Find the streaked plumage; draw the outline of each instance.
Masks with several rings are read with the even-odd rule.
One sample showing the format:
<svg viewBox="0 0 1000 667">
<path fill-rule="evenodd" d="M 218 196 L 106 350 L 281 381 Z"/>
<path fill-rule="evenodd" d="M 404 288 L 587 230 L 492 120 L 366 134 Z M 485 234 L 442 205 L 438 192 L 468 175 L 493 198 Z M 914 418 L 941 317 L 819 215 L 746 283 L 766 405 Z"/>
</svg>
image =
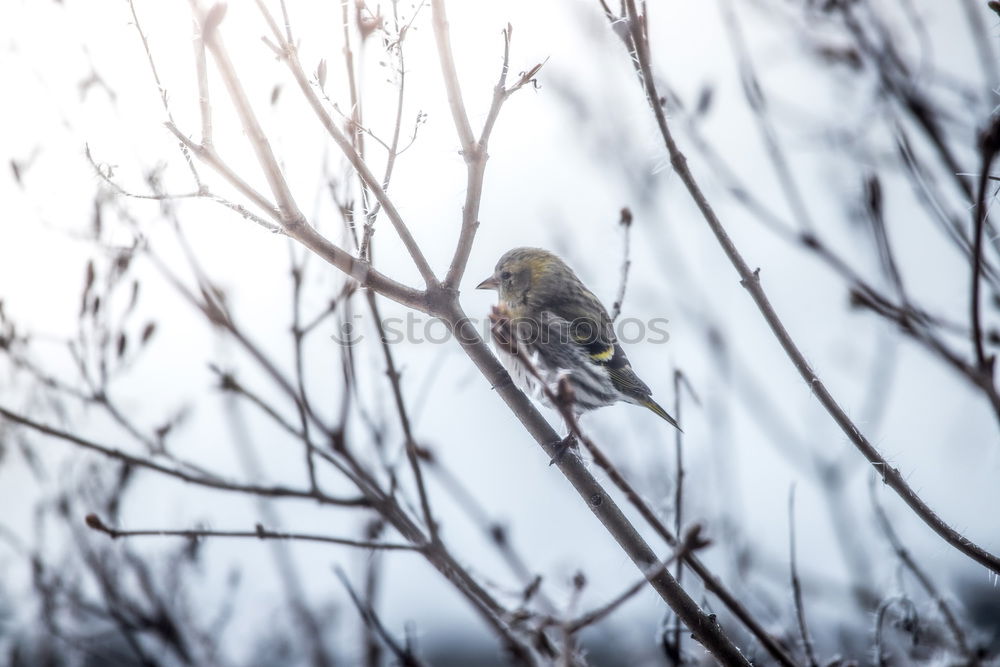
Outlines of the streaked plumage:
<svg viewBox="0 0 1000 667">
<path fill-rule="evenodd" d="M 611 318 L 599 300 L 558 256 L 539 248 L 514 248 L 501 257 L 492 276 L 478 285 L 479 289 L 497 289 L 501 302 L 511 314 L 511 329 L 521 349 L 527 352 L 547 385 L 554 387 L 564 376 L 574 390 L 574 406 L 581 412 L 625 401 L 645 407 L 678 428 L 677 422 L 652 399 L 649 387 L 636 375 L 616 338 Z M 537 380 L 510 351 L 500 350 L 500 356 L 515 382 L 531 396 L 546 402 Z"/>
</svg>

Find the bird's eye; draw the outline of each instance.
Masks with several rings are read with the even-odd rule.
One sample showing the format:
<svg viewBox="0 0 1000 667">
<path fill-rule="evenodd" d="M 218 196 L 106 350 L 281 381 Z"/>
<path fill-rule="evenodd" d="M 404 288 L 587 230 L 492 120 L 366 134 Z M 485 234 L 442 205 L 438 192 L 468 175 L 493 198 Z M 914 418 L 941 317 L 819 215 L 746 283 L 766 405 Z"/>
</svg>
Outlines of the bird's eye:
<svg viewBox="0 0 1000 667">
<path fill-rule="evenodd" d="M 506 280 L 510 279 L 511 275 L 511 271 L 503 271 L 500 276 L 502 280 Z"/>
</svg>

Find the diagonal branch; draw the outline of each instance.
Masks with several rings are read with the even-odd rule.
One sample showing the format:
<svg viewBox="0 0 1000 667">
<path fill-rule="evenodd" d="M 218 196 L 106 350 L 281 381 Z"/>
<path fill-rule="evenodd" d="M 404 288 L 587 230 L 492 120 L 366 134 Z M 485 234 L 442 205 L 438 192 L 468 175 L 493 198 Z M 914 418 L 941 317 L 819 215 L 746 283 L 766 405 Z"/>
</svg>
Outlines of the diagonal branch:
<svg viewBox="0 0 1000 667">
<path fill-rule="evenodd" d="M 361 615 L 366 627 L 372 627 L 378 635 L 398 660 L 401 667 L 423 667 L 425 663 L 417 658 L 408 647 L 401 646 L 392 637 L 386 629 L 373 608 L 361 600 L 349 582 L 346 575 L 340 567 L 335 567 L 335 573 L 346 589 L 353 603 Z"/>
</svg>

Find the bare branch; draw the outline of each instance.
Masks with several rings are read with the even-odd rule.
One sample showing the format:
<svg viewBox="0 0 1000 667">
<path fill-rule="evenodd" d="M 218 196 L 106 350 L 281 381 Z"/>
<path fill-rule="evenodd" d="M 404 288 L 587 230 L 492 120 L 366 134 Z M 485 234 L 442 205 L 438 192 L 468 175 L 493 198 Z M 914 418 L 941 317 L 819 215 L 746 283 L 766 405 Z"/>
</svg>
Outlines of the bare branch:
<svg viewBox="0 0 1000 667">
<path fill-rule="evenodd" d="M 121 186 L 111 177 L 111 168 L 99 164 L 95 161 L 88 145 L 85 145 L 85 156 L 101 180 L 117 194 L 127 198 L 158 201 L 170 201 L 186 199 L 206 199 L 220 204 L 232 210 L 245 218 L 254 222 L 271 233 L 283 233 L 281 227 L 270 222 L 243 206 L 213 193 L 202 183 L 199 190 L 194 192 L 174 194 L 174 193 L 155 192 L 151 194 L 143 194 L 130 191 Z M 187 155 L 191 155 L 188 145 L 183 142 L 181 144 Z M 169 126 L 173 132 L 173 127 Z"/>
<path fill-rule="evenodd" d="M 630 255 L 630 246 L 631 226 L 633 220 L 631 210 L 627 207 L 621 208 L 619 224 L 623 230 L 623 256 L 620 273 L 620 280 L 618 290 L 610 314 L 612 321 L 616 321 L 620 315 L 626 292 L 628 276 L 631 264 Z"/>
<path fill-rule="evenodd" d="M 357 507 L 369 506 L 369 502 L 363 498 L 347 499 L 336 498 L 322 493 L 309 490 L 299 490 L 278 486 L 260 486 L 235 483 L 216 476 L 199 475 L 170 467 L 145 458 L 136 456 L 115 448 L 109 447 L 33 420 L 0 406 L 0 417 L 47 435 L 133 466 L 146 469 L 196 485 L 219 490 L 260 496 L 311 499 L 323 504 Z"/>
<path fill-rule="evenodd" d="M 684 433 L 679 429 L 675 429 L 675 463 L 676 475 L 674 501 L 674 535 L 678 536 L 682 535 L 681 529 L 683 517 L 683 484 L 685 475 L 683 464 L 683 443 Z M 682 402 L 681 398 L 682 386 L 687 388 L 695 402 L 699 401 L 685 375 L 680 369 L 674 371 L 674 392 L 675 396 L 674 409 L 674 417 L 680 424 L 682 407 Z M 682 654 L 682 638 L 679 617 L 674 632 L 673 646 L 677 653 L 678 659 Z M 679 584 L 683 579 L 682 562 L 687 553 L 681 553 L 674 574 Z M 622 292 L 624 292 L 624 283 L 627 269 L 623 267 L 623 285 Z"/>
<path fill-rule="evenodd" d="M 377 634 L 404 667 L 422 667 L 425 663 L 410 652 L 407 647 L 400 646 L 387 631 L 373 609 L 362 601 L 354 590 L 342 569 L 338 566 L 334 568 L 335 574 L 344 586 L 367 627 L 373 628 Z"/>
<path fill-rule="evenodd" d="M 793 483 L 789 488 L 788 507 L 789 555 L 789 569 L 796 619 L 800 635 L 809 665 L 813 667 L 818 667 L 818 664 L 806 622 L 803 603 L 801 586 L 798 574 L 796 559 L 795 526 L 795 514 L 794 510 L 795 488 Z"/>
<path fill-rule="evenodd" d="M 441 69 L 444 76 L 449 106 L 462 149 L 468 159 L 473 159 L 476 148 L 476 142 L 465 106 L 457 73 L 449 35 L 449 27 L 444 0 L 432 0 L 433 22 L 433 27 Z M 505 61 L 502 77 L 506 75 L 507 62 Z"/>
<path fill-rule="evenodd" d="M 263 540 L 278 540 L 316 542 L 366 549 L 392 551 L 419 551 L 421 547 L 410 544 L 391 543 L 357 540 L 305 533 L 281 532 L 272 531 L 259 524 L 251 531 L 199 529 L 171 530 L 155 529 L 129 530 L 116 529 L 108 526 L 95 514 L 88 514 L 85 518 L 86 525 L 95 531 L 105 533 L 113 539 L 135 537 L 180 537 L 194 540 L 207 537 L 220 538 L 251 538 Z"/>
<path fill-rule="evenodd" d="M 147 58 L 151 73 L 157 86 L 161 102 L 169 123 L 173 126 L 174 120 L 168 102 L 168 94 L 161 81 L 146 37 L 136 12 L 133 0 L 127 0 L 134 24 L 142 42 L 143 48 Z M 201 180 L 188 149 L 183 144 L 180 149 L 198 187 L 201 188 Z"/>
<path fill-rule="evenodd" d="M 393 398 L 405 441 L 405 450 L 414 478 L 423 515 L 432 541 L 439 542 L 438 526 L 433 516 L 419 459 L 417 443 L 413 435 L 409 416 L 403 396 L 400 381 L 400 373 L 397 368 L 386 335 L 374 293 L 370 291 L 366 294 L 374 320 L 377 324 L 381 347 L 386 365 L 386 373 L 392 390 Z"/>
</svg>

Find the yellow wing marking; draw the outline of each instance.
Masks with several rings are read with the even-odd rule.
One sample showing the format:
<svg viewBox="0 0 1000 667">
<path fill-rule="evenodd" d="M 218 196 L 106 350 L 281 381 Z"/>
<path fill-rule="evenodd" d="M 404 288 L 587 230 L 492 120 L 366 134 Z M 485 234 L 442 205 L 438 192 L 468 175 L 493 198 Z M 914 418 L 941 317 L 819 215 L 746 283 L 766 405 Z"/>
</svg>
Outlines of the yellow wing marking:
<svg viewBox="0 0 1000 667">
<path fill-rule="evenodd" d="M 596 353 L 592 353 L 590 356 L 594 361 L 601 362 L 605 362 L 609 360 L 613 357 L 615 353 L 615 349 L 613 345 L 609 346 L 602 351 Z"/>
</svg>

